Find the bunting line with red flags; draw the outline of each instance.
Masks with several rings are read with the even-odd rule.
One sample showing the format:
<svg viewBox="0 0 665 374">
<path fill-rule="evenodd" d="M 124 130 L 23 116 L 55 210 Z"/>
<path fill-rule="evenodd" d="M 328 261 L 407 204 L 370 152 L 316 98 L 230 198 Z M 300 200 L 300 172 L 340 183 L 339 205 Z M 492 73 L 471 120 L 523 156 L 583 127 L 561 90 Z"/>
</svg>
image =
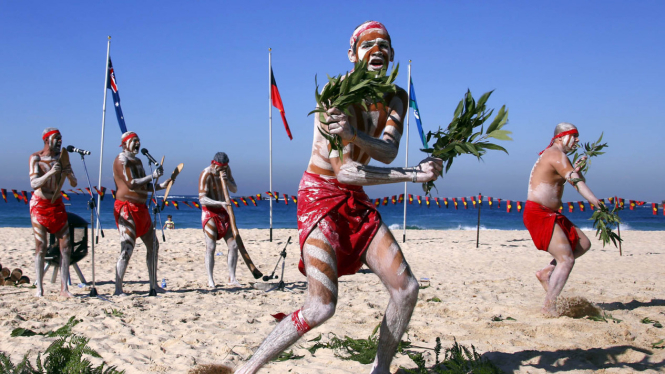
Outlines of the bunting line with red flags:
<svg viewBox="0 0 665 374">
<path fill-rule="evenodd" d="M 568 202 L 568 209 L 570 213 L 572 213 L 574 208 L 574 206 L 572 202 Z"/>
<path fill-rule="evenodd" d="M 80 188 L 79 188 L 76 190 L 81 192 L 81 194 L 85 194 L 85 192 Z"/>
<path fill-rule="evenodd" d="M 458 208 L 458 203 L 457 198 L 453 198 L 453 200 L 454 206 L 457 211 Z"/>
<path fill-rule="evenodd" d="M 445 197 L 444 196 L 443 200 L 445 207 L 448 209 L 449 206 L 448 205 L 449 203 L 447 198 Z"/>
<path fill-rule="evenodd" d="M 279 201 L 279 192 L 275 191 L 274 194 L 276 203 L 280 202 Z"/>
<path fill-rule="evenodd" d="M 512 209 L 512 207 L 511 200 L 506 200 L 507 212 L 508 213 L 510 213 Z"/>
<path fill-rule="evenodd" d="M 6 191 L 7 193 L 6 189 L 2 188 L 4 189 L 0 189 L 2 196 L 2 197 L 6 204 L 7 202 Z"/>
<path fill-rule="evenodd" d="M 396 205 L 397 203 L 397 196 L 395 195 L 394 194 L 391 198 L 391 203 L 392 201 L 393 205 Z"/>
<path fill-rule="evenodd" d="M 285 205 L 288 205 L 288 196 L 287 194 L 283 194 L 284 198 Z"/>
<path fill-rule="evenodd" d="M 404 199 L 404 194 L 400 194 L 398 198 L 398 203 L 401 203 L 399 204 L 403 203 Z"/>
<path fill-rule="evenodd" d="M 296 204 L 297 204 L 297 200 L 296 196 L 292 195 L 291 197 L 293 202 Z"/>
<path fill-rule="evenodd" d="M 563 210 L 563 205 L 561 205 L 558 210 L 558 211 L 560 214 Z"/>
<path fill-rule="evenodd" d="M 376 198 L 375 203 L 374 203 L 377 208 L 380 204 L 380 198 Z"/>
<path fill-rule="evenodd" d="M 436 205 L 440 208 L 442 207 L 440 206 L 438 197 L 436 197 L 434 198 Z"/>
<path fill-rule="evenodd" d="M 383 200 L 383 201 L 382 205 L 384 206 L 388 204 L 388 197 L 384 197 Z"/>
<path fill-rule="evenodd" d="M 658 211 L 658 207 L 657 203 L 652 203 L 652 207 L 653 215 L 657 215 Z M 665 206 L 664 208 L 664 215 L 665 213 Z"/>
<path fill-rule="evenodd" d="M 85 187 L 85 189 L 90 196 L 91 196 L 92 198 L 93 194 L 90 189 L 89 187 Z"/>
<path fill-rule="evenodd" d="M 579 210 L 582 212 L 586 211 L 585 210 L 584 202 L 582 201 L 578 201 Z"/>
<path fill-rule="evenodd" d="M 25 205 L 26 204 L 27 206 L 28 202 L 29 198 L 28 199 L 27 192 L 25 191 L 21 191 Z M 63 195 L 67 195 L 65 194 L 63 193 Z M 69 200 L 68 197 L 67 200 Z"/>
<path fill-rule="evenodd" d="M 430 206 L 430 200 L 429 196 L 426 196 L 425 198 L 427 207 L 429 208 Z"/>
<path fill-rule="evenodd" d="M 501 207 L 501 200 L 502 200 L 501 198 L 497 198 L 497 208 L 500 209 Z"/>
<path fill-rule="evenodd" d="M 240 198 L 243 203 L 243 204 L 247 206 L 248 204 L 245 198 L 243 197 Z"/>
<path fill-rule="evenodd" d="M 192 205 L 196 208 L 201 209 L 200 204 L 197 202 L 196 201 L 192 201 Z"/>
<path fill-rule="evenodd" d="M 111 190 L 112 195 L 113 199 L 116 199 L 116 192 L 115 190 Z"/>
<path fill-rule="evenodd" d="M 256 198 L 255 200 L 254 196 L 250 196 L 248 197 L 255 207 L 256 205 L 257 207 Z"/>
<path fill-rule="evenodd" d="M 79 193 L 72 189 L 69 189 L 68 191 L 77 195 L 79 195 Z"/>
<path fill-rule="evenodd" d="M 493 204 L 492 197 L 489 197 L 488 195 L 488 204 L 490 209 L 492 208 Z"/>
<path fill-rule="evenodd" d="M 468 209 L 468 204 L 466 198 L 467 197 L 462 197 L 462 201 L 465 209 Z"/>
<path fill-rule="evenodd" d="M 259 193 L 257 194 L 256 195 L 257 198 L 260 202 L 261 198 L 261 194 Z"/>
<path fill-rule="evenodd" d="M 62 197 L 66 199 L 68 201 L 70 200 L 69 196 L 63 191 L 61 190 Z"/>
<path fill-rule="evenodd" d="M 172 199 L 173 206 L 178 210 L 179 210 L 179 206 L 177 201 L 173 200 Z"/>
<path fill-rule="evenodd" d="M 422 203 L 421 196 L 419 195 L 416 196 L 418 204 L 421 205 L 422 205 Z"/>
<path fill-rule="evenodd" d="M 522 203 L 521 201 L 517 201 L 517 212 L 520 213 L 522 209 Z"/>
<path fill-rule="evenodd" d="M 236 206 L 234 207 L 239 207 L 239 203 L 234 199 L 231 199 L 231 202 Z"/>
<path fill-rule="evenodd" d="M 17 190 L 13 189 L 12 188 L 12 192 L 14 196 L 17 200 L 19 202 L 21 202 L 22 201 L 22 197 L 18 194 Z"/>
<path fill-rule="evenodd" d="M 473 195 L 470 198 L 472 202 L 474 208 L 476 208 L 476 201 Z"/>
<path fill-rule="evenodd" d="M 279 110 L 287 134 L 291 140 L 293 139 L 287 120 L 286 120 L 284 107 L 275 79 L 274 74 L 271 67 L 270 71 L 271 79 L 271 89 L 272 105 Z"/>
<path fill-rule="evenodd" d="M 595 206 L 593 206 L 595 205 L 589 202 L 590 210 L 593 211 L 594 211 Z"/>
<path fill-rule="evenodd" d="M 195 209 L 187 202 L 189 201 L 182 201 L 182 203 L 183 203 L 187 206 L 193 209 Z"/>
<path fill-rule="evenodd" d="M 412 194 L 408 194 L 409 204 L 412 204 L 413 202 L 413 196 Z"/>
</svg>

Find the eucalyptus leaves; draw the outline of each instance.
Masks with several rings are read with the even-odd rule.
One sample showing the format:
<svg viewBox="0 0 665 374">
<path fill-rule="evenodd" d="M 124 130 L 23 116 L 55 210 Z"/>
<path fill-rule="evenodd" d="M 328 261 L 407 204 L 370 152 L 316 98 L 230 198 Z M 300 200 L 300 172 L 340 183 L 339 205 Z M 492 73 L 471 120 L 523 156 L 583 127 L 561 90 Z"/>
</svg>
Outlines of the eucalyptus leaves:
<svg viewBox="0 0 665 374">
<path fill-rule="evenodd" d="M 455 157 L 464 154 L 472 154 L 480 160 L 487 150 L 498 150 L 508 153 L 506 149 L 496 144 L 488 142 L 487 139 L 492 138 L 499 140 L 513 140 L 508 136 L 512 132 L 502 129 L 508 120 L 508 111 L 504 105 L 500 109 L 485 132 L 484 125 L 485 121 L 490 118 L 494 111 L 486 109 L 486 103 L 493 91 L 486 92 L 476 101 L 468 89 L 465 96 L 459 103 L 456 109 L 452 120 L 444 131 L 440 127 L 438 131 L 428 133 L 427 140 L 436 139 L 432 148 L 421 150 L 443 160 L 445 164 L 445 173 L 449 170 Z M 434 182 L 423 183 L 423 189 L 427 195 L 434 186 Z M 479 131 L 473 132 L 479 127 Z"/>
<path fill-rule="evenodd" d="M 617 248 L 618 242 L 622 242 L 622 238 L 613 231 L 613 228 L 617 228 L 621 221 L 618 215 L 618 211 L 622 209 L 619 203 L 616 201 L 614 208 L 610 211 L 604 204 L 600 204 L 597 210 L 595 211 L 590 219 L 594 221 L 593 226 L 597 230 L 596 235 L 603 243 L 603 247 L 611 241 Z"/>
<path fill-rule="evenodd" d="M 328 76 L 328 82 L 319 95 L 319 87 L 315 76 L 316 89 L 315 95 L 318 106 L 308 114 L 319 113 L 319 122 L 328 125 L 336 121 L 325 121 L 324 113 L 331 108 L 337 108 L 347 115 L 351 115 L 348 108 L 352 103 L 362 106 L 364 110 L 368 111 L 368 104 L 379 103 L 386 104 L 385 99 L 387 94 L 396 92 L 396 87 L 393 83 L 398 74 L 399 64 L 391 70 L 388 76 L 385 68 L 377 72 L 367 71 L 367 62 L 361 61 L 355 65 L 354 70 L 346 74 L 333 77 Z M 332 134 L 319 126 L 319 132 L 331 143 L 331 150 L 338 151 L 340 159 L 343 163 L 343 143 L 339 135 Z"/>
<path fill-rule="evenodd" d="M 586 143 L 583 145 L 584 149 L 584 152 L 580 154 L 577 150 L 574 154 L 573 165 L 575 165 L 579 161 L 580 172 L 584 174 L 588 171 L 591 162 L 590 157 L 596 157 L 605 153 L 600 151 L 607 147 L 607 143 L 601 143 L 603 136 L 603 132 L 597 141 L 593 143 Z M 576 186 L 578 182 L 584 180 L 580 178 L 575 178 L 570 181 Z"/>
</svg>

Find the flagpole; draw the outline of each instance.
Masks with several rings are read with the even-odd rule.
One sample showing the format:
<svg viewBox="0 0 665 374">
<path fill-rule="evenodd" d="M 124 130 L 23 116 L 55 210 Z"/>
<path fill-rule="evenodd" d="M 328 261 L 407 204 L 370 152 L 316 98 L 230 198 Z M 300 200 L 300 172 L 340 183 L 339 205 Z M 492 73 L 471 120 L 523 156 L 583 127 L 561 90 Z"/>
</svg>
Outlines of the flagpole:
<svg viewBox="0 0 665 374">
<path fill-rule="evenodd" d="M 271 56 L 271 48 L 269 48 L 269 189 L 271 193 L 273 192 L 272 179 L 272 79 Z M 273 203 L 272 198 L 269 196 L 270 211 L 269 216 L 270 217 L 269 222 L 270 227 L 269 232 L 269 239 L 272 243 L 273 231 Z"/>
<path fill-rule="evenodd" d="M 410 101 L 411 70 L 411 60 L 409 60 L 408 73 L 407 96 L 407 101 L 406 124 L 406 162 L 405 167 L 408 168 L 408 157 L 409 135 Z M 403 243 L 405 243 L 406 237 L 406 224 L 407 202 L 408 198 L 407 189 L 408 182 L 405 182 L 404 189 L 404 203 L 403 226 Z"/>
<path fill-rule="evenodd" d="M 102 173 L 103 151 L 104 143 L 105 121 L 107 94 L 108 81 L 109 77 L 108 71 L 109 65 L 110 48 L 111 36 L 108 36 L 107 49 L 106 64 L 105 75 L 103 109 L 102 119 L 101 140 L 99 162 L 99 176 L 98 185 L 101 191 L 102 181 Z M 100 230 L 100 215 L 99 215 L 101 199 L 101 195 L 98 193 L 97 210 L 98 208 L 97 227 L 96 240 L 98 241 Z"/>
</svg>

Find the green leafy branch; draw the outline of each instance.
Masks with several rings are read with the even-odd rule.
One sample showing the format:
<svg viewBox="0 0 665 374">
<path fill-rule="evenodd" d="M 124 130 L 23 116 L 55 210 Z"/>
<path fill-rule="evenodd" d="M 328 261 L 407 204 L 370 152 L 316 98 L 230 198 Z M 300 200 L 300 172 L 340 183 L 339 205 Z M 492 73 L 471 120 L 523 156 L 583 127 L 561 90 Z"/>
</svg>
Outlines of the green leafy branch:
<svg viewBox="0 0 665 374">
<path fill-rule="evenodd" d="M 486 92 L 476 101 L 468 89 L 465 95 L 456 108 L 452 120 L 446 129 L 439 128 L 436 132 L 428 132 L 427 141 L 435 139 L 433 148 L 423 149 L 423 151 L 443 160 L 446 174 L 452 165 L 455 158 L 463 154 L 471 154 L 481 160 L 488 150 L 496 150 L 508 153 L 506 149 L 487 140 L 491 138 L 507 141 L 512 140 L 509 136 L 511 132 L 503 129 L 508 120 L 508 111 L 504 104 L 485 131 L 484 123 L 494 114 L 494 109 L 487 109 L 486 103 L 493 91 Z M 435 187 L 434 181 L 423 183 L 423 189 L 427 195 Z"/>
<path fill-rule="evenodd" d="M 613 209 L 611 212 L 602 202 L 596 211 L 595 211 L 590 219 L 594 221 L 593 226 L 596 230 L 596 236 L 600 238 L 603 243 L 603 247 L 611 241 L 612 241 L 616 248 L 618 246 L 617 242 L 622 242 L 622 239 L 612 230 L 617 228 L 621 221 L 621 220 L 617 212 L 623 209 L 619 204 L 615 204 Z"/>
<path fill-rule="evenodd" d="M 592 143 L 585 143 L 583 146 L 584 152 L 580 153 L 578 149 L 574 154 L 573 163 L 576 167 L 580 167 L 580 173 L 585 174 L 588 170 L 591 163 L 591 158 L 596 157 L 605 153 L 600 151 L 608 146 L 607 143 L 601 143 L 603 136 L 602 132 L 600 136 L 596 142 Z M 570 181 L 576 187 L 579 182 L 585 180 L 582 178 L 574 178 Z M 579 160 L 579 166 L 577 164 Z"/>
<path fill-rule="evenodd" d="M 307 114 L 319 113 L 319 120 L 321 124 L 328 125 L 336 121 L 326 121 L 324 113 L 333 108 L 337 108 L 345 114 L 350 116 L 349 106 L 354 104 L 361 105 L 364 110 L 368 110 L 368 104 L 379 103 L 386 104 L 385 99 L 387 94 L 396 92 L 396 87 L 393 83 L 398 74 L 399 64 L 393 67 L 389 75 L 386 75 L 388 69 L 384 68 L 377 72 L 368 71 L 366 61 L 359 61 L 353 71 L 333 77 L 328 76 L 328 83 L 324 87 L 320 94 L 318 82 L 315 76 L 315 96 L 318 107 Z M 333 134 L 320 127 L 318 129 L 322 136 L 330 142 L 331 146 L 330 153 L 334 150 L 338 151 L 340 159 L 343 163 L 343 145 L 341 137 L 337 134 Z"/>
<path fill-rule="evenodd" d="M 470 349 L 458 343 L 455 338 L 453 347 L 445 349 L 443 361 L 440 361 L 442 347 L 440 338 L 436 337 L 435 354 L 435 361 L 433 366 L 428 370 L 425 359 L 422 353 L 408 353 L 409 358 L 418 366 L 414 369 L 407 369 L 402 367 L 405 373 L 412 374 L 465 374 L 469 373 L 480 374 L 498 374 L 503 373 L 496 365 L 487 359 L 482 357 L 476 350 L 473 344 Z"/>
</svg>

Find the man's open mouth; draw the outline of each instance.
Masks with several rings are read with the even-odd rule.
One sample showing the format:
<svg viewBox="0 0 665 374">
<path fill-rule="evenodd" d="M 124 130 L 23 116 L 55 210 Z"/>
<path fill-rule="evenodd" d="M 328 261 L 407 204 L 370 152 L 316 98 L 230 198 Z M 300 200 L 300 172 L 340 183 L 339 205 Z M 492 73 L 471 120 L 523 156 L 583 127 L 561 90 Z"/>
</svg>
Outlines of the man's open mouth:
<svg viewBox="0 0 665 374">
<path fill-rule="evenodd" d="M 382 58 L 374 57 L 375 58 L 371 58 L 369 62 L 369 67 L 376 69 L 379 69 L 383 67 L 384 65 L 384 61 Z"/>
</svg>

